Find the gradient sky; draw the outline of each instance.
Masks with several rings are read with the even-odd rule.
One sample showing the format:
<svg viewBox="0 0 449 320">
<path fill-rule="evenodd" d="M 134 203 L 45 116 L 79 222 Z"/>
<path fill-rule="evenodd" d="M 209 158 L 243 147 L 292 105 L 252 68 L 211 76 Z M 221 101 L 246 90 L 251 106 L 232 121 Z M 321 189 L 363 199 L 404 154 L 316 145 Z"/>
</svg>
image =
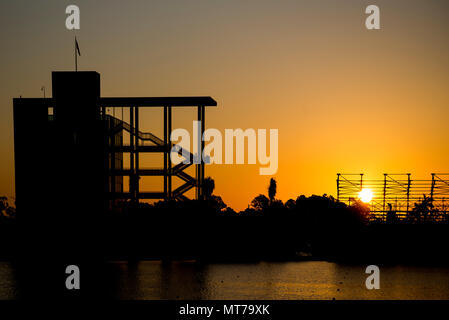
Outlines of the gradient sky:
<svg viewBox="0 0 449 320">
<path fill-rule="evenodd" d="M 209 109 L 206 115 L 207 126 L 223 130 L 227 128 L 279 128 L 278 198 L 284 200 L 302 194 L 336 194 L 336 172 L 365 172 L 368 178 L 381 178 L 384 172 L 411 172 L 415 178 L 428 178 L 431 172 L 449 172 L 449 125 L 449 2 L 425 0 L 419 1 L 354 1 L 263 1 L 198 0 L 184 1 L 38 1 L 6 0 L 0 2 L 1 65 L 0 86 L 0 195 L 14 196 L 12 97 L 42 97 L 41 86 L 46 86 L 48 96 L 51 91 L 51 70 L 73 70 L 73 33 L 65 28 L 65 6 L 76 3 L 81 9 L 81 30 L 77 31 L 82 55 L 79 60 L 80 70 L 96 70 L 102 75 L 102 96 L 158 96 L 209 95 L 218 101 L 218 108 Z M 270 177 L 258 175 L 259 165 L 215 165 L 206 167 L 206 173 L 216 180 L 216 191 L 233 209 L 243 209 L 258 193 L 265 193 Z M 379 5 L 381 12 L 381 30 L 370 31 L 365 28 L 365 7 L 370 4 Z M 143 127 L 151 128 L 151 116 L 141 118 Z"/>
</svg>

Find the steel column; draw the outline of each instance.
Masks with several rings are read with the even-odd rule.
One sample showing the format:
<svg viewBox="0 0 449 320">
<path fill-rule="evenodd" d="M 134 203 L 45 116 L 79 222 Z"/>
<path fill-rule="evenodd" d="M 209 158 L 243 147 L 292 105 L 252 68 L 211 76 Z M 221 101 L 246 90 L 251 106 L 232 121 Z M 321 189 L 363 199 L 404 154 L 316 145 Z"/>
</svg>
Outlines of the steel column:
<svg viewBox="0 0 449 320">
<path fill-rule="evenodd" d="M 133 183 L 134 177 L 134 169 L 135 171 L 134 163 L 135 159 L 134 158 L 134 113 L 134 107 L 130 107 L 130 159 L 130 170 L 129 185 L 129 189 L 131 196 L 131 201 L 134 202 L 135 200 L 135 196 L 134 181 Z"/>
<path fill-rule="evenodd" d="M 171 133 L 172 129 L 172 107 L 168 105 L 168 118 L 167 129 L 168 149 L 166 153 L 167 154 L 167 158 L 168 164 L 167 162 L 168 168 L 168 199 L 171 200 L 172 198 L 172 164 L 170 156 L 172 145 L 170 138 Z"/>
<path fill-rule="evenodd" d="M 138 200 L 139 192 L 140 186 L 139 188 L 140 181 L 139 183 L 140 178 L 139 173 L 139 153 L 138 149 L 139 143 L 139 107 L 135 105 L 134 109 L 135 113 L 135 136 L 134 134 L 135 140 L 135 173 L 134 184 L 135 196 L 137 202 Z"/>
</svg>

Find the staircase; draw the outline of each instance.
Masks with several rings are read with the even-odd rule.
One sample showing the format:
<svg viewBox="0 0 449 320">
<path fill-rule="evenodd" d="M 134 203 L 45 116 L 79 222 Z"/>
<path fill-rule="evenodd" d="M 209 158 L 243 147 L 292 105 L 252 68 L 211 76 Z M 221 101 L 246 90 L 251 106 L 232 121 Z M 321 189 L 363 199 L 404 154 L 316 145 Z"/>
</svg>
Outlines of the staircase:
<svg viewBox="0 0 449 320">
<path fill-rule="evenodd" d="M 175 144 L 179 155 L 189 158 L 189 163 L 179 163 L 171 168 L 171 176 L 175 176 L 185 182 L 182 185 L 172 191 L 172 198 L 177 200 L 184 201 L 189 199 L 183 194 L 197 186 L 197 179 L 191 176 L 184 171 L 193 164 L 193 154 L 189 151 Z M 156 146 L 160 147 L 161 152 L 167 152 L 170 157 L 170 144 L 164 144 L 164 141 L 152 133 L 148 132 L 137 131 L 130 124 L 123 121 L 110 115 L 105 115 L 105 120 L 109 122 L 111 133 L 115 134 L 123 130 L 128 132 L 133 136 L 137 136 L 138 139 L 142 141 L 150 141 Z M 136 175 L 157 176 L 164 175 L 164 169 L 156 168 L 146 168 L 144 169 L 139 169 Z M 153 200 L 156 193 L 161 198 L 168 198 L 164 193 L 154 192 L 148 193 L 139 193 L 139 198 L 145 198 L 145 194 L 151 194 Z M 131 147 L 122 145 L 113 149 L 119 152 L 129 151 Z M 128 170 L 114 170 L 117 175 L 126 175 L 130 174 Z M 135 149 L 134 152 L 144 152 Z"/>
</svg>

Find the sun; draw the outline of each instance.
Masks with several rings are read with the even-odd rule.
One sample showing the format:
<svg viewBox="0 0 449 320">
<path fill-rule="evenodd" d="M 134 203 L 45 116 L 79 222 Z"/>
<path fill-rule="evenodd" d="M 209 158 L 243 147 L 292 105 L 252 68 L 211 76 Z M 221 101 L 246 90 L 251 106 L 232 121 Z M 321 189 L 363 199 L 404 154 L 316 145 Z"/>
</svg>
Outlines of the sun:
<svg viewBox="0 0 449 320">
<path fill-rule="evenodd" d="M 373 192 L 369 189 L 363 189 L 359 192 L 358 197 L 361 201 L 365 203 L 369 203 L 372 200 L 373 196 Z"/>
</svg>

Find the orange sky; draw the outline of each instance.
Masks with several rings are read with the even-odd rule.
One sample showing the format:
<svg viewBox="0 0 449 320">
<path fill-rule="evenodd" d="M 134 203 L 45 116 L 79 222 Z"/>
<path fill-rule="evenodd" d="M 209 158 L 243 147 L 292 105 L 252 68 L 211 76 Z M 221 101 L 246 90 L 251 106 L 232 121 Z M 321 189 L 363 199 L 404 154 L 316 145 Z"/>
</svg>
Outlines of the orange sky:
<svg viewBox="0 0 449 320">
<path fill-rule="evenodd" d="M 449 150 L 446 140 L 449 135 L 449 42 L 448 3 L 440 1 L 374 1 L 381 9 L 381 30 L 367 31 L 364 24 L 366 6 L 373 3 L 365 1 L 206 1 L 199 1 L 88 1 L 77 1 L 81 11 L 81 30 L 77 32 L 82 55 L 79 60 L 80 70 L 96 70 L 102 74 L 102 96 L 156 96 L 209 95 L 218 101 L 218 107 L 209 109 L 206 115 L 207 126 L 223 130 L 227 128 L 279 128 L 278 197 L 283 200 L 302 194 L 336 194 L 336 172 L 365 172 L 368 178 L 382 178 L 383 172 L 411 172 L 415 177 L 428 178 L 431 172 L 449 172 Z M 12 97 L 40 97 L 42 84 L 51 92 L 51 70 L 73 70 L 73 33 L 65 29 L 65 2 L 51 1 L 40 4 L 23 1 L 3 1 L 0 5 L 0 31 L 2 41 L 0 87 L 0 195 L 14 196 L 12 109 Z M 234 209 L 243 209 L 258 193 L 265 193 L 270 176 L 259 176 L 259 165 L 216 165 L 207 167 L 206 173 L 216 180 L 216 192 Z M 151 115 L 141 118 L 143 128 L 152 128 Z M 192 126 L 185 121 L 175 120 L 175 126 Z"/>
</svg>

